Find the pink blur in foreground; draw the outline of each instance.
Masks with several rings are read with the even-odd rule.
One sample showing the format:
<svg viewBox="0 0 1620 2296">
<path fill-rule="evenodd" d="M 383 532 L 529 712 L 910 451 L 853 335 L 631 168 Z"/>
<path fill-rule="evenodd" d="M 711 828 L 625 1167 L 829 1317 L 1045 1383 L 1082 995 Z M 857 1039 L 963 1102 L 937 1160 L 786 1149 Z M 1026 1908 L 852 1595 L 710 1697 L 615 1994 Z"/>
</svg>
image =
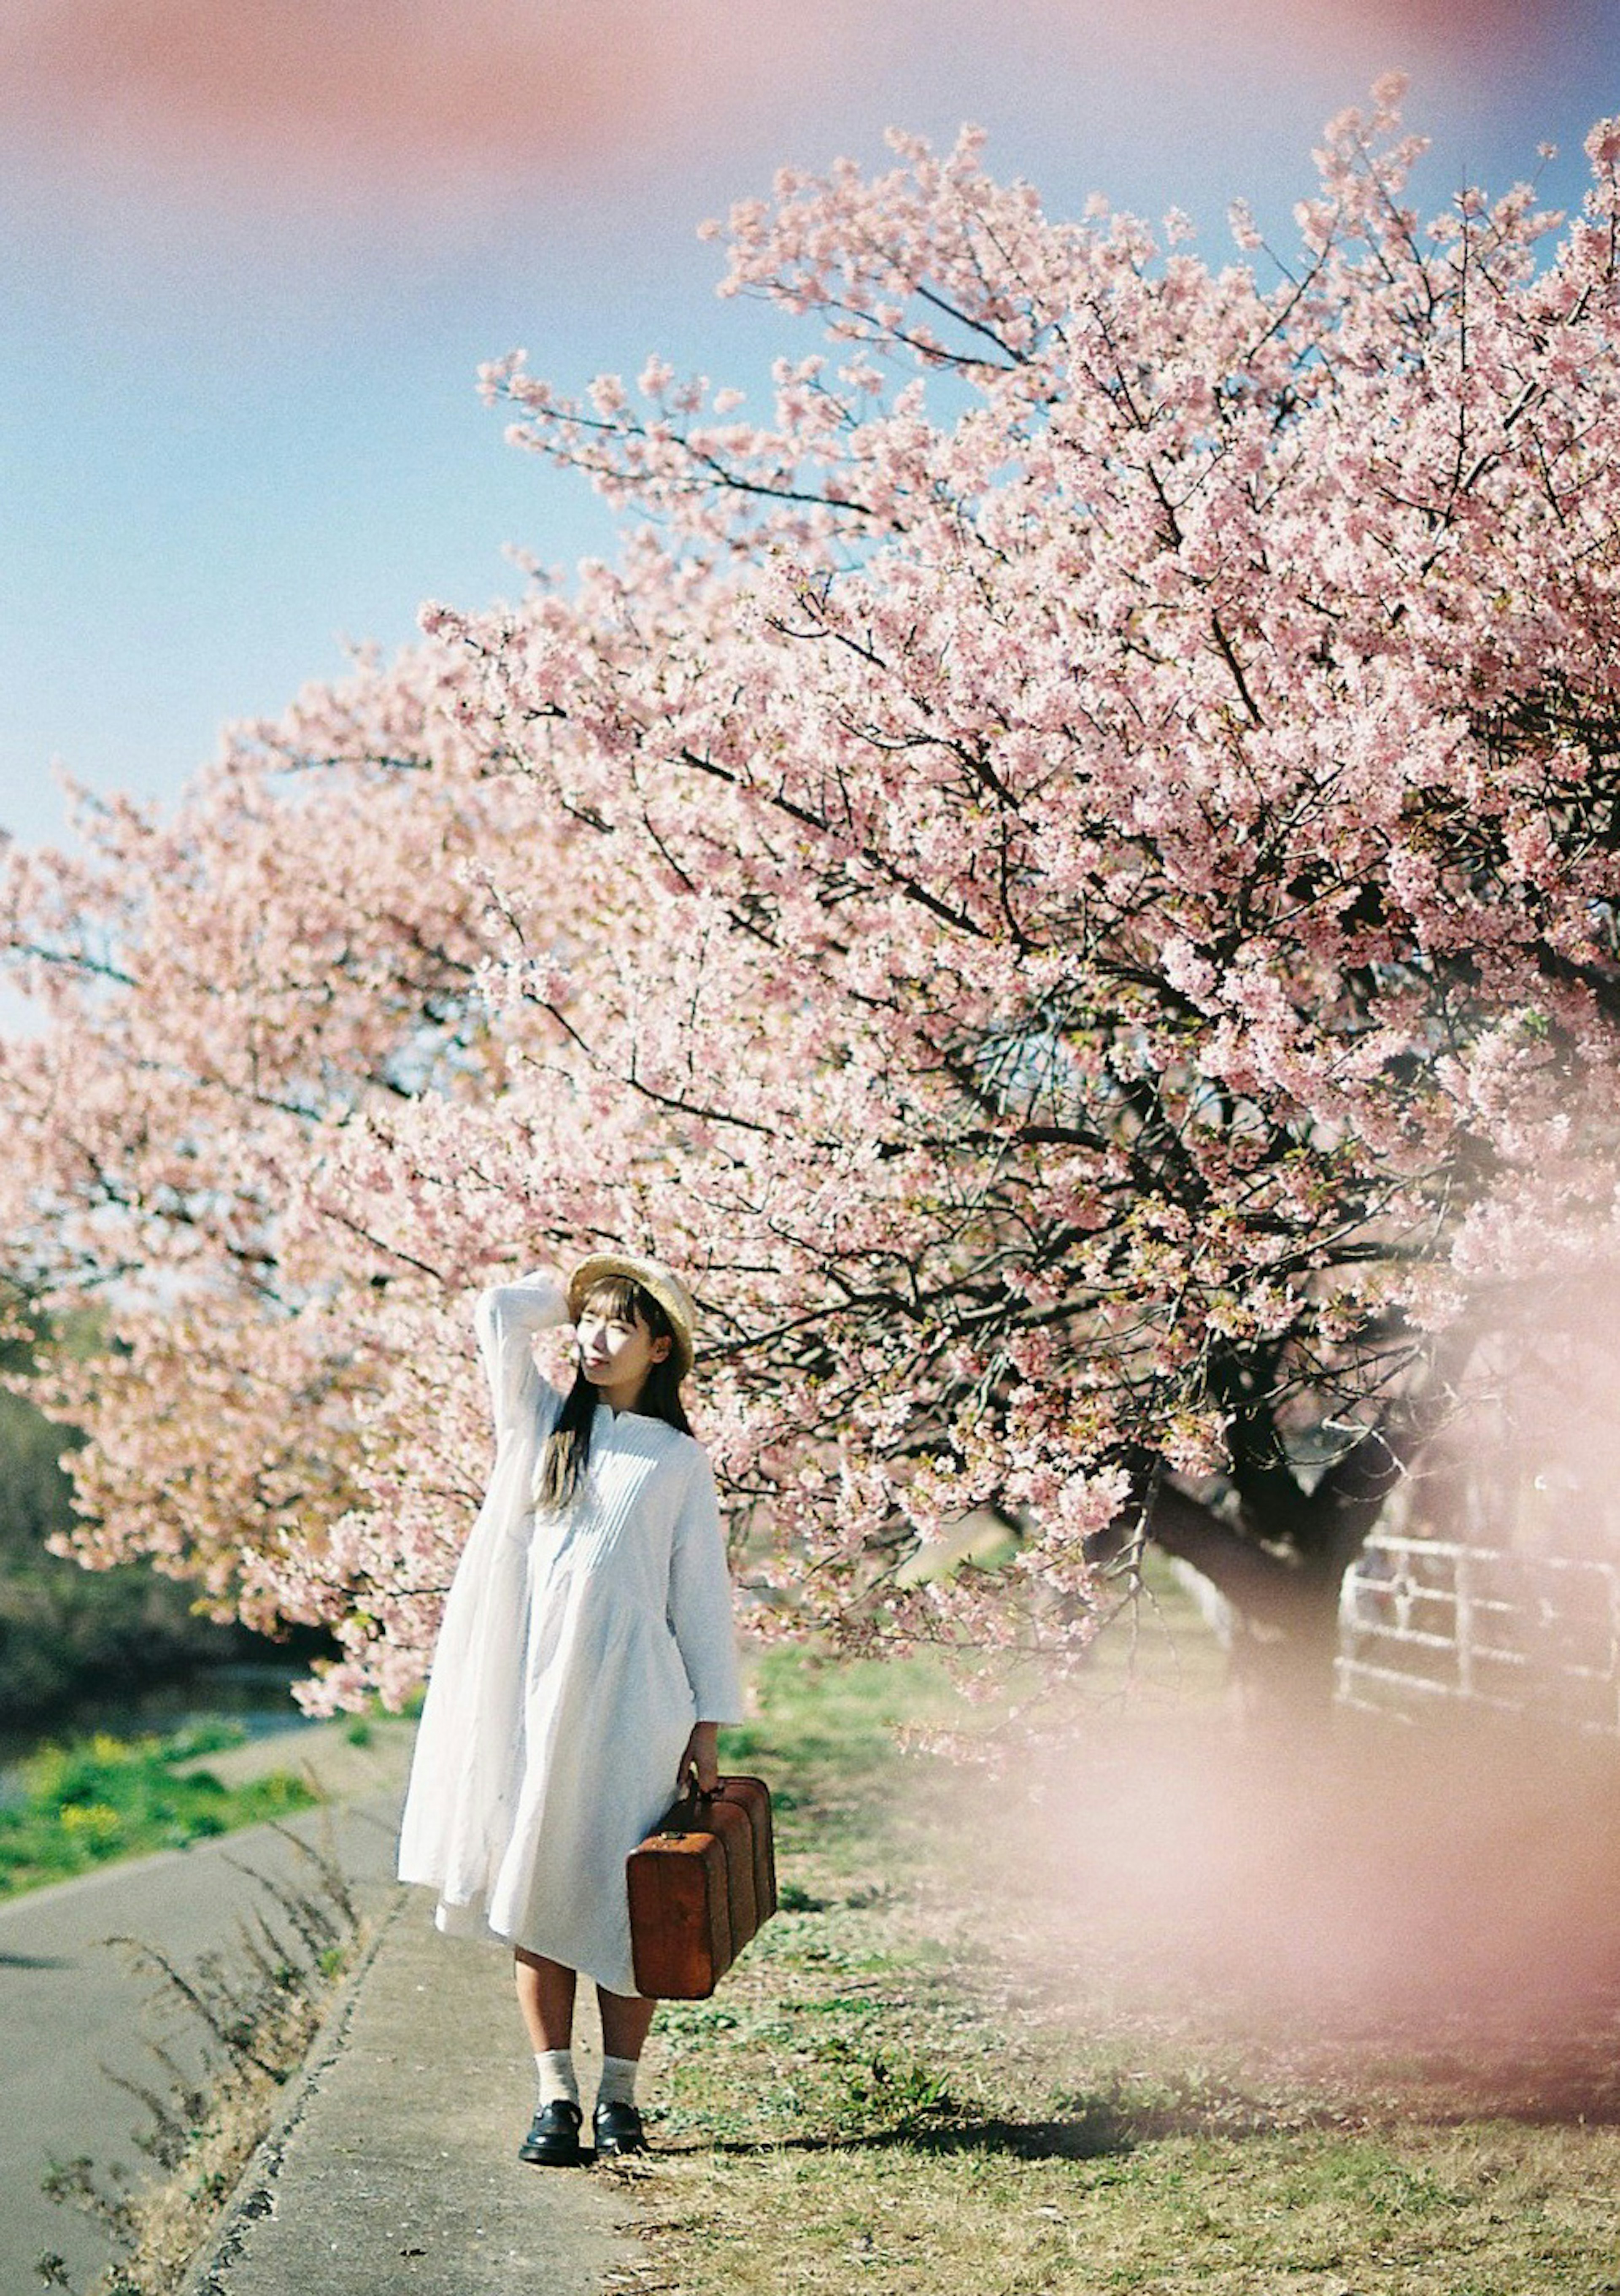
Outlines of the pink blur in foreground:
<svg viewBox="0 0 1620 2296">
<path fill-rule="evenodd" d="M 1048 78 L 1107 71 L 1122 90 L 1182 71 L 1320 64 L 1348 75 L 1346 91 L 1391 66 L 1511 58 L 1531 35 L 1545 38 L 1560 8 L 1529 13 L 1502 0 L 1144 0 L 1126 21 L 1106 0 L 1009 0 L 993 19 L 962 0 L 818 1 L 813 10 L 761 0 L 745 21 L 695 0 L 598 0 L 588 11 L 526 0 L 470 0 L 450 12 L 415 0 L 286 0 L 274 8 L 225 6 L 217 0 L 41 0 L 0 24 L 0 113 L 13 138 L 97 166 L 110 154 L 182 180 L 200 167 L 262 199 L 295 200 L 301 191 L 372 202 L 438 184 L 570 179 L 597 162 L 687 152 L 748 118 L 842 101 L 854 72 L 868 85 L 927 86 L 942 54 L 967 86 L 991 38 Z"/>
<path fill-rule="evenodd" d="M 1125 1939 L 1157 1978 L 1188 1988 L 1213 2021 L 1259 2036 L 1396 2045 L 1446 2038 L 1454 2048 L 1577 2045 L 1612 2015 L 1620 1981 L 1620 1772 L 1613 1742 L 1517 1739 L 1497 1723 L 1415 1730 L 1382 1723 L 1339 1728 L 1320 1716 L 1254 1743 L 1204 1714 L 1142 1722 L 1082 1717 L 1064 1754 L 1040 1753 L 1017 1768 L 1034 1782 L 1035 1803 L 998 1794 L 998 1824 L 1014 1823 L 1034 1856 L 1008 1856 L 1009 1916 L 1032 1932 L 1048 1923 L 1052 1967 Z M 1083 1978 L 1071 2005 L 1084 2018 Z"/>
</svg>

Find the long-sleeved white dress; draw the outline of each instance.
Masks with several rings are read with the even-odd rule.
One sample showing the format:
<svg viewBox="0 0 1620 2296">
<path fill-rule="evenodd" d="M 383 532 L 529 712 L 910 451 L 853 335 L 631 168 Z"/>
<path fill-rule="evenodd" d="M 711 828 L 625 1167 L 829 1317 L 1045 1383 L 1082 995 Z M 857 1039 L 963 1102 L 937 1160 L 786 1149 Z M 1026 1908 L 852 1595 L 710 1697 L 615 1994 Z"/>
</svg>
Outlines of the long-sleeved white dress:
<svg viewBox="0 0 1620 2296">
<path fill-rule="evenodd" d="M 567 1319 L 556 1285 L 538 1273 L 481 1294 L 474 1321 L 493 1405 L 498 1449 L 489 1488 L 450 1587 L 419 1728 L 401 1830 L 399 1875 L 438 1890 L 438 1926 L 451 1933 L 493 1935 L 580 1971 L 616 1994 L 634 1994 L 624 1860 L 670 1805 L 682 1752 L 695 1720 L 736 1721 L 742 1714 L 728 1574 L 711 1473 L 701 1446 L 659 1419 L 597 1406 L 586 1476 L 566 1511 L 536 1513 L 531 1492 L 538 1460 L 562 1401 L 533 1365 L 536 1332 Z"/>
</svg>

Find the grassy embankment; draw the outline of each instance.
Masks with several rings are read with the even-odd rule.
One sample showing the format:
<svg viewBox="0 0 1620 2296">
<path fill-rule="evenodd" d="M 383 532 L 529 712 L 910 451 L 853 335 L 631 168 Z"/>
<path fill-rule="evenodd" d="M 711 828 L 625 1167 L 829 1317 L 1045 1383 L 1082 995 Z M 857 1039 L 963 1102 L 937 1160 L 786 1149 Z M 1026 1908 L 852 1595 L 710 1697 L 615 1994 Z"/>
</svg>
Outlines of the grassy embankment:
<svg viewBox="0 0 1620 2296">
<path fill-rule="evenodd" d="M 782 1907 L 711 2002 L 665 2006 L 650 2068 L 656 2156 L 634 2172 L 649 2261 L 622 2285 L 706 2296 L 779 2296 L 870 2286 L 942 2296 L 1029 2296 L 1114 2291 L 1167 2296 L 1591 2296 L 1620 2286 L 1620 2120 L 1548 2117 L 1524 2089 L 1519 2110 L 1504 2110 L 1500 2054 L 1490 2083 L 1473 2082 L 1467 2035 L 1450 2025 L 1443 2046 L 1370 2018 L 1346 2046 L 1298 2007 L 1266 2028 L 1206 1993 L 1171 1930 L 1110 1922 L 1074 1863 L 1055 1873 L 1018 1848 L 1043 1832 L 1041 1814 L 1008 1824 L 1016 1787 L 974 1795 L 949 1764 L 897 1751 L 892 1725 L 948 1710 L 939 1684 L 918 1668 L 818 1669 L 783 1654 L 761 1669 L 759 1721 L 728 1737 L 727 1767 L 760 1769 L 777 1787 Z M 1100 1758 L 1122 1724 L 1103 1700 L 1091 1716 Z"/>
<path fill-rule="evenodd" d="M 310 1806 L 317 1797 L 303 1779 L 281 1769 L 230 1788 L 196 1762 L 199 1757 L 241 1742 L 242 1730 L 223 1723 L 127 1741 L 103 1734 L 38 1751 L 21 1766 L 20 1789 L 0 1807 L 0 1898 L 77 1874 L 113 1860 L 165 1848 L 177 1848 Z"/>
</svg>

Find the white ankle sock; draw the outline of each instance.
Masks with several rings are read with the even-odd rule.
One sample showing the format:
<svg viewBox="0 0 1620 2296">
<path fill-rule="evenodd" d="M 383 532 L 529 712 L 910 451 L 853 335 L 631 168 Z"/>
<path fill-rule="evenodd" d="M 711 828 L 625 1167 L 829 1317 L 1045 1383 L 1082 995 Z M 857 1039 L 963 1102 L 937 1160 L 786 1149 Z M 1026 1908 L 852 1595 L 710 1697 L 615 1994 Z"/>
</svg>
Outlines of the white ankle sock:
<svg viewBox="0 0 1620 2296">
<path fill-rule="evenodd" d="M 542 2110 L 552 2102 L 561 2099 L 579 2104 L 579 2092 L 572 2050 L 565 2049 L 534 2053 L 539 2081 L 539 2106 Z"/>
<path fill-rule="evenodd" d="M 638 2067 L 637 2060 L 604 2054 L 602 2062 L 601 2075 L 596 2102 L 598 2105 L 613 2103 L 630 2104 L 634 2103 L 636 2081 Z"/>
</svg>

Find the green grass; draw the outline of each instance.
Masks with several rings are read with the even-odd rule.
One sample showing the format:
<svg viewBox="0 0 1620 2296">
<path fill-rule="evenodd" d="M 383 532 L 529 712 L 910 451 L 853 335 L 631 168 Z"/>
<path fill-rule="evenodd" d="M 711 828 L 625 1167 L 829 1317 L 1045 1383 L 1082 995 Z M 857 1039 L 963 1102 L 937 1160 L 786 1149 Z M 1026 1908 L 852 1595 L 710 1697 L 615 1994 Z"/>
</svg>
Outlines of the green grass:
<svg viewBox="0 0 1620 2296">
<path fill-rule="evenodd" d="M 761 1770 L 777 1789 L 781 1907 L 711 2001 L 662 2008 L 647 2085 L 654 2155 L 628 2177 L 639 2199 L 649 2260 L 620 2284 L 701 2296 L 788 2296 L 874 2286 L 897 2296 L 1591 2296 L 1620 2289 L 1620 2131 L 1613 2124 L 1506 2118 L 1469 2105 L 1466 2081 L 1441 2094 L 1421 2050 L 1409 2085 L 1392 2050 L 1336 2053 L 1320 2033 L 1237 2030 L 1150 1940 L 1112 1934 L 1072 1904 L 1041 1901 L 1038 1878 L 997 1870 L 1004 1835 L 974 1833 L 976 1801 L 949 1763 L 898 1751 L 894 1726 L 962 1719 L 937 1671 L 912 1664 L 836 1668 L 777 1652 L 758 1669 L 758 1719 L 722 1740 L 723 1767 Z M 1042 1939 L 1054 1939 L 1062 1968 L 1042 1965 Z"/>
<path fill-rule="evenodd" d="M 306 1782 L 281 1770 L 230 1789 L 206 1769 L 193 1767 L 198 1757 L 239 1742 L 243 1733 L 226 1724 L 198 1726 L 163 1738 L 149 1735 L 127 1741 L 103 1734 L 38 1751 L 21 1767 L 20 1790 L 0 1808 L 0 1898 L 129 1856 L 166 1848 L 177 1848 L 308 1806 L 317 1799 Z"/>
</svg>

